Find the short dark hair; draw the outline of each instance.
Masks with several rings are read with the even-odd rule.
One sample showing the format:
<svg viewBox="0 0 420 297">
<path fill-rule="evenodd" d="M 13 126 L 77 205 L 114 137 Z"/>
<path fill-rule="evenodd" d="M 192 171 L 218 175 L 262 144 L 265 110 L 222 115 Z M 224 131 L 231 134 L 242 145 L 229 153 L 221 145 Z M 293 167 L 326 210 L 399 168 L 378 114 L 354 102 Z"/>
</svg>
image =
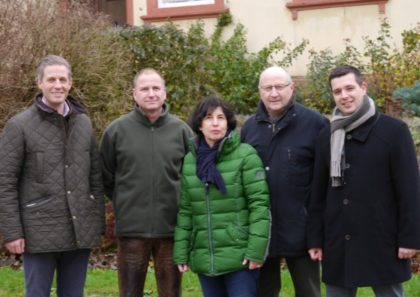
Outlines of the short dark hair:
<svg viewBox="0 0 420 297">
<path fill-rule="evenodd" d="M 331 80 L 348 74 L 353 73 L 355 77 L 356 81 L 359 86 L 363 83 L 364 79 L 363 75 L 362 74 L 359 69 L 353 66 L 349 65 L 340 65 L 335 68 L 330 72 L 329 77 L 329 83 L 331 88 Z"/>
<path fill-rule="evenodd" d="M 203 98 L 195 107 L 193 112 L 188 122 L 193 131 L 199 136 L 203 136 L 203 135 L 200 129 L 202 122 L 206 115 L 213 112 L 217 107 L 221 107 L 225 116 L 226 116 L 228 128 L 230 131 L 235 129 L 237 124 L 235 114 L 231 107 L 230 107 L 229 103 L 223 100 L 219 97 L 215 95 L 211 95 Z"/>
</svg>

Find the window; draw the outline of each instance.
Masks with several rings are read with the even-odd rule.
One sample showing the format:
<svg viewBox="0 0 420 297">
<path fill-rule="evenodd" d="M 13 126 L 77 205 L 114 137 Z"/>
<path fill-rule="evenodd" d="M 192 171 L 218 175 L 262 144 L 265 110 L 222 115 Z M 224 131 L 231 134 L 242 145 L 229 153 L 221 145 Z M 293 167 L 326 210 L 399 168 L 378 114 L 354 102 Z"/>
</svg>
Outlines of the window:
<svg viewBox="0 0 420 297">
<path fill-rule="evenodd" d="M 337 7 L 355 6 L 364 5 L 371 5 L 376 4 L 378 5 L 379 13 L 385 13 L 385 5 L 388 0 L 293 0 L 287 4 L 287 8 L 291 10 L 292 14 L 292 19 L 295 20 L 298 18 L 298 11 L 305 10 L 309 10 L 326 8 Z"/>
<path fill-rule="evenodd" d="M 140 18 L 147 22 L 182 19 L 191 19 L 202 18 L 217 17 L 221 13 L 229 11 L 225 7 L 224 0 L 147 0 L 147 15 Z"/>
</svg>

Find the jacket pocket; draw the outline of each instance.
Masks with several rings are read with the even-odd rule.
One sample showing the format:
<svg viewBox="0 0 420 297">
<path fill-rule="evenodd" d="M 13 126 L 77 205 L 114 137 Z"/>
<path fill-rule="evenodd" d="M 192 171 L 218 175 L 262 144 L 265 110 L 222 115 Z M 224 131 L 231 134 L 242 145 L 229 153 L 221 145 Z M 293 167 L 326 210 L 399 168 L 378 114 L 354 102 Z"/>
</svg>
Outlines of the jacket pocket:
<svg viewBox="0 0 420 297">
<path fill-rule="evenodd" d="M 232 223 L 228 225 L 228 226 L 226 229 L 227 234 L 236 242 L 239 241 L 244 241 L 248 239 L 248 230 L 245 228 L 236 224 Z"/>
<path fill-rule="evenodd" d="M 308 187 L 312 179 L 312 172 L 313 168 L 311 155 L 306 151 L 302 149 L 296 148 L 287 148 L 287 156 L 288 162 L 287 166 L 288 170 L 288 179 L 291 185 L 299 187 Z"/>
<path fill-rule="evenodd" d="M 52 198 L 51 196 L 46 196 L 48 197 L 41 197 L 34 199 L 29 202 L 25 203 L 23 207 L 24 209 L 29 211 L 33 210 L 37 210 L 48 203 L 51 202 Z"/>
</svg>

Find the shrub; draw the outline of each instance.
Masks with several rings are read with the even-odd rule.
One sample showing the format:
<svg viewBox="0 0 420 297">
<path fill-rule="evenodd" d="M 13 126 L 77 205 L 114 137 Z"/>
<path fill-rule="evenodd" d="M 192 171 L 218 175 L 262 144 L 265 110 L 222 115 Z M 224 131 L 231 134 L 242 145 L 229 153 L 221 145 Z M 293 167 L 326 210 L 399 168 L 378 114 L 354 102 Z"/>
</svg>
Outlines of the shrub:
<svg viewBox="0 0 420 297">
<path fill-rule="evenodd" d="M 337 55 L 334 55 L 330 49 L 323 50 L 319 52 L 312 50 L 310 52 L 310 62 L 308 66 L 307 79 L 303 84 L 297 88 L 298 95 L 298 99 L 303 102 L 307 106 L 313 108 L 323 113 L 330 113 L 334 105 L 333 99 L 328 81 L 328 77 L 331 70 L 338 65 L 347 64 L 353 65 L 360 68 L 362 72 L 365 68 L 361 60 L 362 58 L 360 53 L 351 45 L 350 40 L 345 40 L 346 47 L 344 52 Z"/>
<path fill-rule="evenodd" d="M 420 81 L 416 81 L 414 85 L 409 87 L 405 87 L 396 89 L 393 93 L 393 98 L 402 100 L 402 108 L 405 110 L 409 111 L 416 116 L 420 117 Z"/>
<path fill-rule="evenodd" d="M 325 113 L 329 113 L 333 107 L 333 103 L 328 83 L 328 75 L 331 69 L 341 64 L 351 64 L 359 68 L 364 74 L 369 86 L 368 93 L 375 100 L 378 107 L 382 110 L 386 103 L 391 100 L 393 90 L 399 87 L 411 86 L 415 81 L 420 79 L 420 25 L 418 24 L 415 28 L 402 32 L 403 44 L 402 50 L 391 46 L 392 40 L 390 33 L 390 26 L 385 19 L 381 25 L 377 38 L 364 37 L 365 47 L 361 53 L 351 45 L 351 40 L 345 40 L 346 46 L 345 50 L 341 53 L 334 55 L 329 48 L 320 52 L 310 51 L 310 62 L 308 66 L 307 83 L 299 88 L 300 98 L 305 104 L 318 110 Z"/>
<path fill-rule="evenodd" d="M 193 24 L 186 33 L 171 23 L 159 27 L 148 25 L 124 29 L 121 33 L 134 54 L 134 69 L 149 67 L 158 69 L 165 76 L 169 101 L 173 112 L 184 118 L 188 115 L 192 106 L 203 96 L 216 93 L 231 103 L 238 113 L 248 113 L 252 111 L 258 101 L 257 85 L 259 73 L 266 67 L 272 63 L 288 66 L 305 48 L 307 41 L 303 41 L 296 47 L 290 50 L 285 42 L 278 38 L 257 53 L 249 53 L 246 46 L 246 32 L 241 24 L 236 25 L 233 35 L 224 42 L 221 37 L 224 28 L 231 24 L 231 15 L 222 13 L 219 18 L 214 32 L 209 41 L 204 35 L 204 23 L 199 21 Z"/>
<path fill-rule="evenodd" d="M 223 28 L 231 24 L 231 20 L 228 15 L 222 14 L 219 18 L 216 28 L 211 38 L 212 42 L 210 46 L 210 59 L 207 64 L 211 85 L 211 89 L 230 102 L 233 108 L 239 113 L 248 114 L 253 112 L 259 100 L 259 95 L 257 91 L 259 76 L 262 70 L 269 66 L 274 64 L 286 67 L 290 66 L 295 58 L 302 54 L 308 43 L 308 40 L 303 40 L 296 47 L 292 48 L 288 44 L 278 37 L 256 53 L 250 53 L 247 49 L 246 32 L 242 24 L 236 25 L 233 35 L 228 40 L 224 41 L 221 39 Z"/>
<path fill-rule="evenodd" d="M 187 33 L 177 28 L 174 24 L 169 23 L 161 27 L 149 25 L 145 25 L 141 27 L 130 27 L 122 30 L 121 35 L 134 55 L 134 59 L 132 67 L 132 76 L 136 72 L 143 68 L 155 68 L 162 74 L 166 81 L 166 85 L 169 102 L 172 112 L 179 114 L 187 114 L 189 108 L 201 95 L 206 92 L 203 88 L 206 80 L 204 68 L 208 49 L 207 41 L 204 37 L 203 29 L 201 25 L 193 26 Z"/>
<path fill-rule="evenodd" d="M 410 30 L 402 32 L 403 42 L 402 50 L 390 46 L 393 42 L 390 33 L 390 26 L 385 19 L 381 25 L 378 36 L 375 38 L 364 37 L 365 45 L 365 49 L 364 56 L 368 58 L 367 69 L 367 79 L 371 91 L 376 100 L 377 105 L 381 107 L 384 106 L 385 102 L 392 99 L 392 93 L 396 88 L 413 85 L 415 81 L 420 79 L 420 24 Z"/>
</svg>

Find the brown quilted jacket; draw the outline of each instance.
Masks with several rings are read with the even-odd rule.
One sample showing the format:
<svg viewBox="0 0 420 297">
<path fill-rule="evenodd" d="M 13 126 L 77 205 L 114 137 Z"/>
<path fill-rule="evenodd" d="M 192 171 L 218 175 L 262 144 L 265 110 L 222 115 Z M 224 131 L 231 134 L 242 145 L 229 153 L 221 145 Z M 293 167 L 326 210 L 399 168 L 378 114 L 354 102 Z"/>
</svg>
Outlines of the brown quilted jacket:
<svg viewBox="0 0 420 297">
<path fill-rule="evenodd" d="M 66 98 L 71 111 L 66 119 L 41 102 L 42 95 L 38 95 L 34 104 L 8 121 L 0 141 L 0 231 L 6 242 L 21 238 L 25 238 L 25 251 L 33 253 L 71 250 L 81 248 L 90 248 L 99 246 L 104 223 L 104 202 L 101 173 L 96 142 L 91 123 L 80 104 L 71 97 Z"/>
</svg>

